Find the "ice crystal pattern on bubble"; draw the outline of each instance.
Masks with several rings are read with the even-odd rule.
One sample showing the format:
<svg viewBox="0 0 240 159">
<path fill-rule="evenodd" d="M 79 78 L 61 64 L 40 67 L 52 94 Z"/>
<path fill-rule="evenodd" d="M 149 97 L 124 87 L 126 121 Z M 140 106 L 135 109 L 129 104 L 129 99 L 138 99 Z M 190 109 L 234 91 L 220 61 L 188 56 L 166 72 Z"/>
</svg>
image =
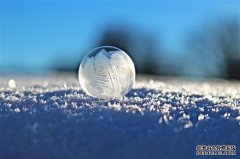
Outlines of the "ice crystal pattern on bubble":
<svg viewBox="0 0 240 159">
<path fill-rule="evenodd" d="M 133 63 L 129 56 L 123 51 L 115 47 L 106 46 L 102 46 L 95 49 L 89 52 L 83 59 L 80 65 L 79 70 L 79 81 L 82 88 L 87 94 L 93 97 L 104 99 L 116 98 L 120 98 L 126 94 L 132 87 L 135 81 L 135 68 Z"/>
</svg>

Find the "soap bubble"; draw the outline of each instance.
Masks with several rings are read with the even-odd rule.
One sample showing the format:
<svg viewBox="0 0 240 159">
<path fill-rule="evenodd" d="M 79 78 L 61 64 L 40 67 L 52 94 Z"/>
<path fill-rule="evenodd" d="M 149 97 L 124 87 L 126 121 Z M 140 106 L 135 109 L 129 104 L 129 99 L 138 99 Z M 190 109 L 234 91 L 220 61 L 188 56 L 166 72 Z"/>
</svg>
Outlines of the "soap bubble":
<svg viewBox="0 0 240 159">
<path fill-rule="evenodd" d="M 89 52 L 83 59 L 80 65 L 79 70 L 79 81 L 82 88 L 87 94 L 93 97 L 98 98 L 105 99 L 116 98 L 120 98 L 130 91 L 135 81 L 135 69 L 134 64 L 129 56 L 123 51 L 118 48 L 110 46 L 103 46 L 96 48 Z"/>
</svg>

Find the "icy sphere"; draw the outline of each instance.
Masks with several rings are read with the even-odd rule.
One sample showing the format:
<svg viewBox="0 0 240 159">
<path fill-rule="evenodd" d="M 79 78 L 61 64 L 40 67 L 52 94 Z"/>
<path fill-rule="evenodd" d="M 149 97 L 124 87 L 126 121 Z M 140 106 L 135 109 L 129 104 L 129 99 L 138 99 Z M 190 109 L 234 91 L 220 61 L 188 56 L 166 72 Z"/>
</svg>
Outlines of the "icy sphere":
<svg viewBox="0 0 240 159">
<path fill-rule="evenodd" d="M 79 70 L 79 81 L 82 88 L 87 94 L 93 97 L 98 98 L 104 99 L 117 98 L 122 98 L 132 87 L 135 81 L 135 69 L 133 61 L 131 59 L 125 52 L 118 48 L 110 46 L 103 46 L 96 48 L 89 52 L 83 59 L 80 65 Z"/>
</svg>

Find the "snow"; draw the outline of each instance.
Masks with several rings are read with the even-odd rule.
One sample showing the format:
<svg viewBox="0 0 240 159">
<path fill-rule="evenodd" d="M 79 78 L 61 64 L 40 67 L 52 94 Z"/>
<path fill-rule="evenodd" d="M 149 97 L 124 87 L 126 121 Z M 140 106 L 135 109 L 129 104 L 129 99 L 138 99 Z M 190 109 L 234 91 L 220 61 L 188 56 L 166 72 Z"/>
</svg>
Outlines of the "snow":
<svg viewBox="0 0 240 159">
<path fill-rule="evenodd" d="M 2 75 L 0 81 L 0 158 L 49 158 L 114 159 L 145 159 L 154 158 L 173 159 L 208 158 L 205 156 L 196 156 L 196 145 L 236 145 L 237 149 L 237 156 L 222 156 L 233 159 L 239 157 L 240 153 L 240 82 L 215 79 L 198 79 L 170 78 L 146 76 L 138 76 L 137 81 L 133 89 L 125 96 L 123 100 L 114 99 L 110 100 L 101 100 L 87 96 L 80 87 L 77 79 L 73 74 L 55 75 L 37 75 L 33 76 L 27 75 Z M 221 158 L 221 156 L 215 156 L 215 158 Z"/>
</svg>

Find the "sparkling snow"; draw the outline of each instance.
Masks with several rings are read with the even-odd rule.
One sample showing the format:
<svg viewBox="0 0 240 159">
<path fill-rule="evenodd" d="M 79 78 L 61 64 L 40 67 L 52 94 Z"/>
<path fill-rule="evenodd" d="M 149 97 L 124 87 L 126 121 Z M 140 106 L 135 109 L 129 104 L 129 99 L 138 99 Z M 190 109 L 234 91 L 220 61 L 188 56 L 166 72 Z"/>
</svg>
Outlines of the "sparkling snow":
<svg viewBox="0 0 240 159">
<path fill-rule="evenodd" d="M 134 88 L 121 100 L 116 99 L 108 100 L 102 100 L 90 97 L 85 94 L 80 87 L 77 78 L 71 74 L 64 75 L 26 76 L 16 76 L 6 75 L 0 77 L 0 158 L 49 158 L 116 159 L 143 159 L 153 158 L 174 159 L 207 158 L 204 156 L 196 156 L 196 145 L 215 145 L 228 144 L 237 146 L 237 154 L 240 155 L 240 82 L 213 79 L 201 80 L 174 78 L 152 77 L 142 76 L 138 77 Z M 237 158 L 238 156 L 227 157 L 224 158 Z"/>
</svg>

